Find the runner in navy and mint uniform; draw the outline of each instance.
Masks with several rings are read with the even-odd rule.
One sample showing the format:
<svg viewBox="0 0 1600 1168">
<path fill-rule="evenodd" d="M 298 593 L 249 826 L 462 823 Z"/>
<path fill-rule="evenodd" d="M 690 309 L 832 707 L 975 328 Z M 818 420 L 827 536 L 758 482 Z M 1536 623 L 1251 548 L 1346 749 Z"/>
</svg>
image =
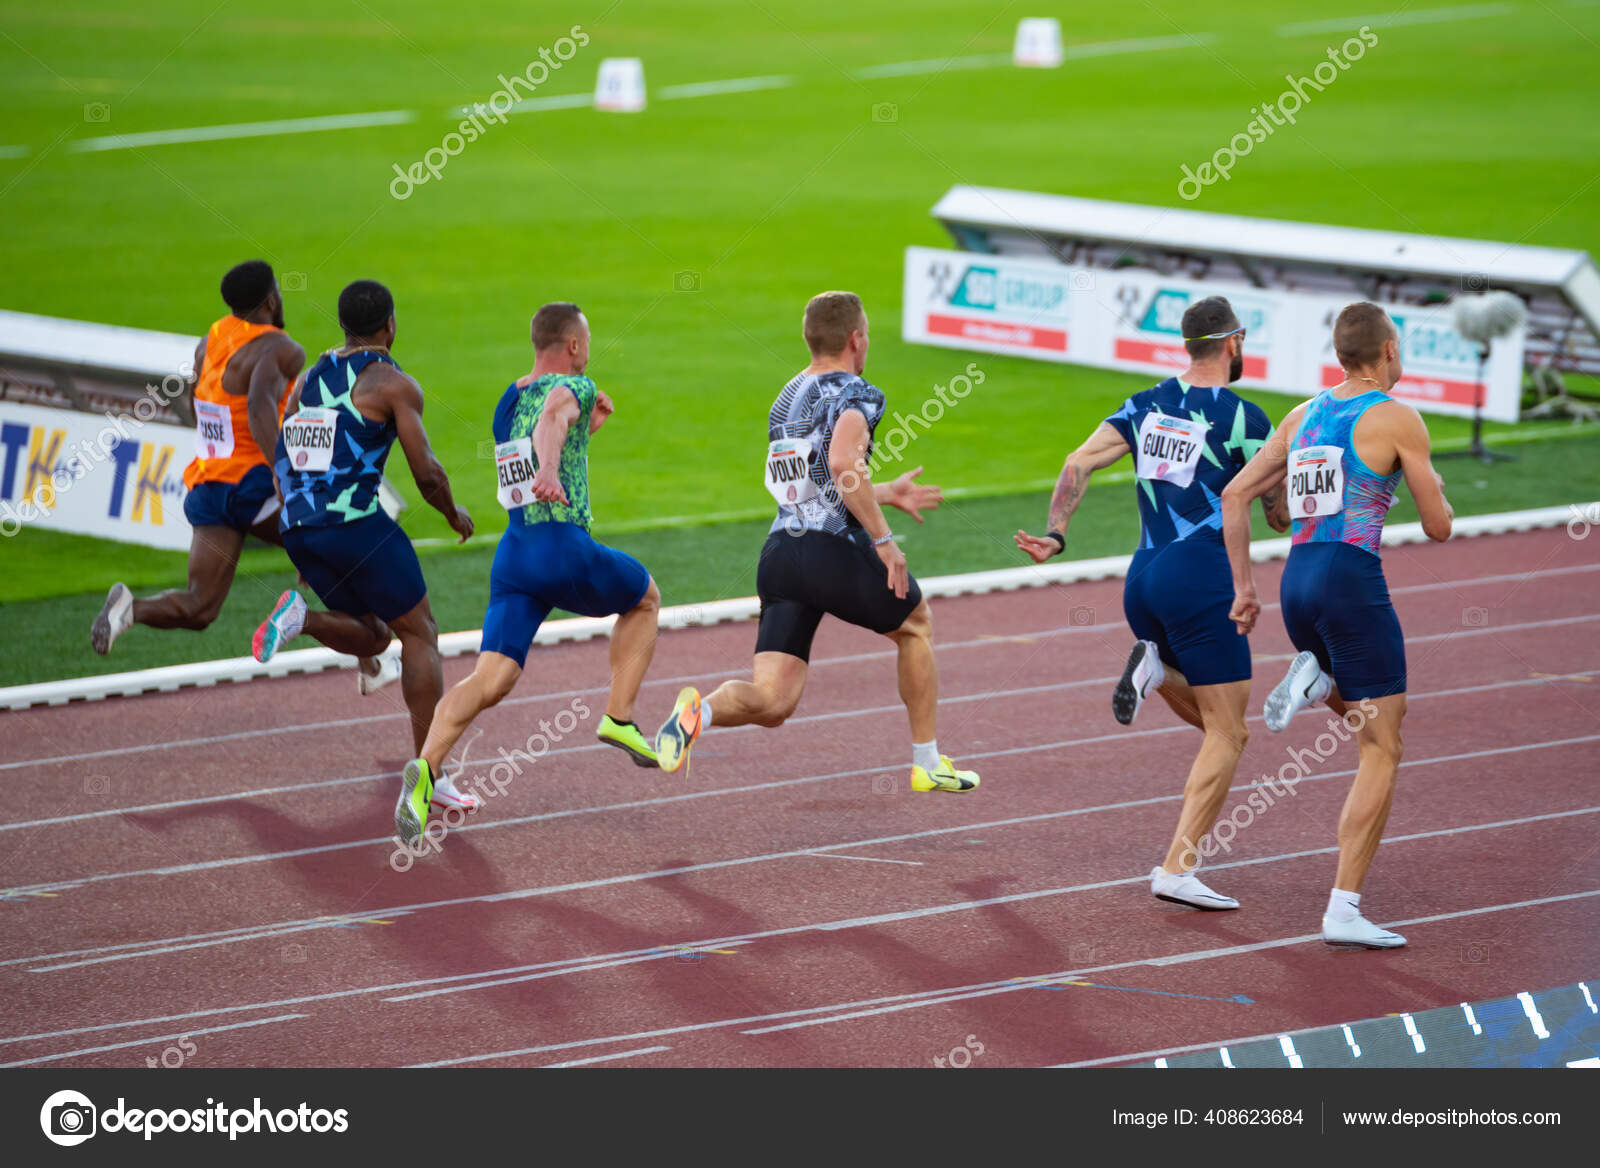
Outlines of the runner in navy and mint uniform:
<svg viewBox="0 0 1600 1168">
<path fill-rule="evenodd" d="M 1125 582 L 1123 610 L 1137 639 L 1112 697 L 1113 714 L 1122 725 L 1131 724 L 1146 698 L 1157 690 L 1180 717 L 1203 731 L 1206 736 L 1186 782 L 1183 808 L 1164 863 L 1151 871 L 1151 891 L 1159 899 L 1207 910 L 1238 909 L 1238 901 L 1211 890 L 1196 874 L 1206 837 L 1223 806 L 1248 735 L 1245 724 L 1251 677 L 1250 647 L 1227 617 L 1233 593 L 1222 535 L 1221 493 L 1264 443 L 1272 428 L 1264 412 L 1226 387 L 1242 374 L 1245 330 L 1225 297 L 1208 297 L 1188 306 L 1181 323 L 1190 363 L 1186 371 L 1128 399 L 1066 461 L 1051 502 L 1046 536 L 1017 532 L 1016 544 L 1040 564 L 1065 550 L 1067 525 L 1082 499 L 1091 474 L 1133 452 L 1142 533 Z M 1280 495 L 1262 501 L 1269 524 L 1281 531 L 1289 526 Z"/>
<path fill-rule="evenodd" d="M 426 806 L 426 789 L 446 782 L 444 760 L 474 718 L 506 697 L 519 679 L 539 627 L 554 608 L 589 617 L 618 616 L 610 636 L 611 690 L 596 732 L 600 742 L 622 749 L 639 767 L 656 767 L 656 754 L 631 717 L 638 692 L 655 650 L 660 596 L 647 570 L 635 558 L 596 542 L 590 535 L 588 456 L 590 439 L 613 413 L 613 401 L 584 374 L 590 351 L 590 327 L 578 305 L 559 301 L 541 306 L 530 324 L 536 359 L 532 371 L 505 389 L 493 417 L 498 502 L 508 511 L 508 525 L 495 555 L 479 656 L 473 673 L 451 689 L 437 708 L 428 738 L 404 773 L 419 807 Z"/>
<path fill-rule="evenodd" d="M 443 687 L 436 628 L 418 558 L 407 535 L 381 506 L 379 492 L 390 449 L 398 438 L 422 497 L 443 514 L 464 542 L 474 529 L 467 512 L 453 502 L 448 477 L 431 450 L 422 421 L 423 393 L 415 380 L 403 372 L 390 354 L 396 328 L 392 295 L 381 283 L 363 279 L 344 288 L 337 304 L 346 339 L 343 347 L 324 353 L 308 371 L 287 405 L 274 461 L 283 499 L 281 518 L 284 547 L 305 581 L 332 612 L 348 614 L 360 622 L 345 644 L 324 633 L 330 615 L 309 609 L 299 590 L 286 591 L 254 637 L 254 656 L 263 663 L 304 630 L 340 652 L 376 656 L 396 636 L 401 642 L 401 687 L 411 715 L 414 750 L 422 746 Z M 447 788 L 433 795 L 441 806 L 472 810 L 476 800 Z"/>
<path fill-rule="evenodd" d="M 1389 396 L 1402 374 L 1398 330 L 1381 307 L 1364 301 L 1346 307 L 1335 321 L 1333 343 L 1345 380 L 1289 413 L 1274 437 L 1229 488 L 1224 499 L 1225 530 L 1236 595 L 1231 614 L 1242 634 L 1251 630 L 1260 612 L 1249 555 L 1248 506 L 1261 493 L 1284 491 L 1293 520 L 1292 549 L 1279 586 L 1283 618 L 1298 654 L 1265 703 L 1267 728 L 1282 731 L 1297 711 L 1325 701 L 1356 732 L 1360 764 L 1338 825 L 1339 863 L 1321 933 L 1328 944 L 1389 949 L 1406 944 L 1404 937 L 1370 923 L 1359 911 L 1362 888 L 1390 812 L 1398 770 L 1407 685 L 1403 635 L 1388 593 L 1381 562 L 1381 532 L 1402 476 L 1414 499 L 1425 534 L 1440 542 L 1450 537 L 1453 515 L 1431 462 L 1427 429 L 1416 409 Z"/>
</svg>

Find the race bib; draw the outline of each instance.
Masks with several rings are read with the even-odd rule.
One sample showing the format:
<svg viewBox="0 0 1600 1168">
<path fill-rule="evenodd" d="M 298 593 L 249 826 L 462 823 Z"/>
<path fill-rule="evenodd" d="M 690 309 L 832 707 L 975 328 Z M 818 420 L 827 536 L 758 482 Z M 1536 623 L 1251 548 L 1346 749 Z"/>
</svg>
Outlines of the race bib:
<svg viewBox="0 0 1600 1168">
<path fill-rule="evenodd" d="M 794 506 L 815 498 L 819 492 L 809 473 L 812 448 L 809 441 L 802 439 L 782 439 L 770 443 L 765 468 L 765 486 L 780 506 Z"/>
<path fill-rule="evenodd" d="M 531 436 L 496 444 L 495 451 L 498 502 L 509 511 L 535 502 L 531 487 L 536 474 Z"/>
<path fill-rule="evenodd" d="M 223 459 L 232 455 L 235 445 L 231 411 L 227 405 L 205 401 L 195 398 L 194 403 L 196 422 L 195 456 L 200 459 Z"/>
<path fill-rule="evenodd" d="M 1339 513 L 1343 507 L 1344 477 L 1342 467 L 1343 448 L 1332 446 L 1311 446 L 1290 451 L 1287 468 L 1288 504 L 1292 518 L 1319 518 Z"/>
<path fill-rule="evenodd" d="M 1210 424 L 1204 421 L 1174 417 L 1152 412 L 1146 416 L 1139 429 L 1136 465 L 1136 475 L 1142 479 L 1168 482 L 1185 489 L 1192 483 L 1196 467 L 1204 449 Z"/>
<path fill-rule="evenodd" d="M 293 470 L 311 473 L 326 472 L 331 466 L 335 445 L 338 410 L 325 407 L 303 407 L 286 420 L 282 428 L 282 436 L 286 454 Z"/>
</svg>

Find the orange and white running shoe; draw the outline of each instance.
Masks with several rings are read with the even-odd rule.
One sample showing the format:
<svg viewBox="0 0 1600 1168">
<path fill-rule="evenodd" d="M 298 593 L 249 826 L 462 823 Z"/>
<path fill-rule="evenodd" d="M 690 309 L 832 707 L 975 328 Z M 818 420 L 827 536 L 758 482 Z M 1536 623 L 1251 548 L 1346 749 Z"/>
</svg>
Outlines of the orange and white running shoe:
<svg viewBox="0 0 1600 1168">
<path fill-rule="evenodd" d="M 701 699 L 697 690 L 691 686 L 680 691 L 671 714 L 656 736 L 656 753 L 660 770 L 673 773 L 688 761 L 689 753 L 702 728 Z"/>
</svg>

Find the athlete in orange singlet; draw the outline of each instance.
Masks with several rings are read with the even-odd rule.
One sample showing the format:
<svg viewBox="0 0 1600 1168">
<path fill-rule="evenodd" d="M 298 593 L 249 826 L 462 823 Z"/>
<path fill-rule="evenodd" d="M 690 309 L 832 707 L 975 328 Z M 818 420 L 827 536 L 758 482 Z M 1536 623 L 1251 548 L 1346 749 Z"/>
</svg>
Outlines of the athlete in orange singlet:
<svg viewBox="0 0 1600 1168">
<path fill-rule="evenodd" d="M 283 407 L 306 362 L 303 348 L 284 331 L 283 301 L 271 266 L 259 259 L 237 265 L 222 278 L 221 295 L 231 312 L 214 323 L 196 348 L 192 405 L 196 423 L 194 459 L 185 470 L 185 515 L 193 529 L 187 587 L 138 600 L 122 582 L 113 586 L 90 632 L 93 649 L 103 656 L 131 625 L 204 630 L 216 619 L 229 592 L 247 534 L 281 547 L 278 516 L 280 501 L 269 460 L 277 442 Z M 397 662 L 362 657 L 361 692 L 368 693 L 398 676 Z M 344 619 L 359 627 L 329 629 L 331 641 L 366 645 L 374 640 L 370 630 L 342 614 L 328 614 L 340 625 Z"/>
</svg>

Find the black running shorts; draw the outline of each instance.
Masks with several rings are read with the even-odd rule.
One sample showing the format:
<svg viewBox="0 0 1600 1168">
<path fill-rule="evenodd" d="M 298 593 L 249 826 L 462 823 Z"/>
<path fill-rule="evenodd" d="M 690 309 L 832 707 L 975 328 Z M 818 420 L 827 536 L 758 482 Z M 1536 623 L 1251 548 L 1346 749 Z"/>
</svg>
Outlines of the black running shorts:
<svg viewBox="0 0 1600 1168">
<path fill-rule="evenodd" d="M 781 652 L 807 661 L 817 627 L 825 614 L 884 635 L 900 627 L 921 602 L 921 589 L 911 577 L 906 598 L 898 599 L 888 586 L 887 569 L 861 529 L 837 535 L 809 530 L 797 535 L 781 530 L 771 533 L 762 548 L 757 575 L 757 591 L 761 606 L 756 652 Z"/>
</svg>

